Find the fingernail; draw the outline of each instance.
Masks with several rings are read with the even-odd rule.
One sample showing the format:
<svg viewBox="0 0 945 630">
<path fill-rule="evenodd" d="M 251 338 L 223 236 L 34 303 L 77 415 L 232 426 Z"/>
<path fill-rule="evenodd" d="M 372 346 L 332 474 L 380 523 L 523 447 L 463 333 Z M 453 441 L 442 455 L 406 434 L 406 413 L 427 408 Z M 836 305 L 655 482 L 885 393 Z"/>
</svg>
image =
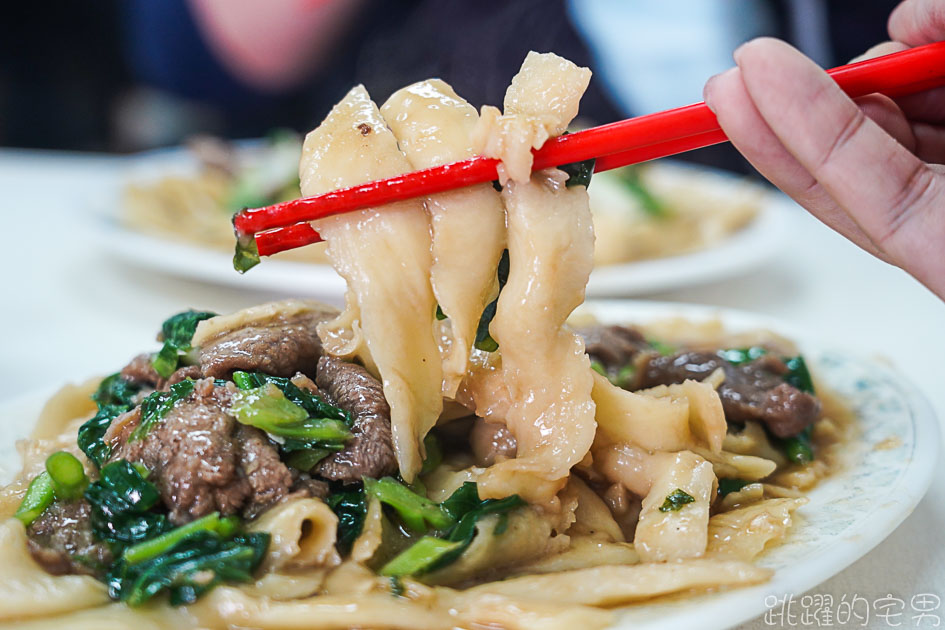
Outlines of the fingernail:
<svg viewBox="0 0 945 630">
<path fill-rule="evenodd" d="M 704 100 L 706 104 L 713 113 L 716 113 L 713 103 L 713 95 L 715 87 L 724 75 L 730 74 L 736 70 L 736 68 L 731 68 L 723 72 L 712 76 L 706 82 L 703 91 Z"/>
</svg>

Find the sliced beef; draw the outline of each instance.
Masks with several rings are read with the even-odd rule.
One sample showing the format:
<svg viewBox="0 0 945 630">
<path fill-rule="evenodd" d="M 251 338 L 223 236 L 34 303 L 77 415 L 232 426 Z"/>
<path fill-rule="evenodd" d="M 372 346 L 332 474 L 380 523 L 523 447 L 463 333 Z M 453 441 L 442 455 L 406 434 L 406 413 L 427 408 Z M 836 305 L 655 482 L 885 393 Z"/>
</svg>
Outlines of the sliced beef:
<svg viewBox="0 0 945 630">
<path fill-rule="evenodd" d="M 634 361 L 640 353 L 653 351 L 651 347 L 642 334 L 638 330 L 622 326 L 609 325 L 580 328 L 576 331 L 584 338 L 586 352 L 592 359 L 598 361 L 609 371 L 616 371 Z"/>
<path fill-rule="evenodd" d="M 203 374 L 200 366 L 196 365 L 179 367 L 166 381 L 162 381 L 159 385 L 158 389 L 165 390 L 178 383 L 186 379 L 197 380 L 203 378 Z"/>
<path fill-rule="evenodd" d="M 147 353 L 143 353 L 136 356 L 119 372 L 122 379 L 148 387 L 156 389 L 159 383 L 163 381 L 162 378 L 153 367 L 151 355 Z"/>
<path fill-rule="evenodd" d="M 225 514 L 240 512 L 248 515 L 257 513 L 286 494 L 293 481 L 288 469 L 279 460 L 277 450 L 260 431 L 238 424 L 227 412 L 232 384 L 225 387 L 215 385 L 212 378 L 198 380 L 191 395 L 178 403 L 141 440 L 121 443 L 113 451 L 112 459 L 123 459 L 144 464 L 152 473 L 150 478 L 157 486 L 173 523 L 182 524 L 215 511 Z M 132 417 L 121 433 L 127 436 L 140 419 Z"/>
<path fill-rule="evenodd" d="M 91 509 L 89 504 L 83 500 L 69 502 L 55 502 L 42 513 L 27 529 L 29 549 L 32 556 L 48 572 L 55 575 L 72 574 L 77 573 L 95 575 L 102 575 L 112 562 L 112 555 L 107 546 L 94 538 L 91 529 Z"/>
<path fill-rule="evenodd" d="M 783 438 L 795 435 L 820 417 L 821 405 L 817 398 L 792 386 L 782 380 L 788 369 L 782 360 L 769 353 L 749 363 L 734 365 L 709 352 L 685 352 L 671 356 L 649 355 L 642 369 L 638 370 L 635 388 L 645 388 L 663 384 L 680 383 L 687 379 L 702 380 L 721 367 L 725 374 L 725 381 L 718 389 L 727 421 L 742 423 L 748 420 L 757 420 L 765 423 L 773 434 Z"/>
<path fill-rule="evenodd" d="M 282 317 L 266 322 L 262 322 L 224 333 L 205 344 L 200 351 L 200 364 L 203 375 L 218 378 L 229 378 L 235 370 L 260 371 L 275 376 L 290 377 L 298 371 L 313 377 L 316 363 L 322 351 L 321 343 L 316 331 L 316 326 L 333 315 L 326 311 L 307 311 L 295 315 Z"/>
<path fill-rule="evenodd" d="M 499 461 L 515 458 L 517 451 L 517 444 L 516 439 L 510 430 L 504 424 L 488 422 L 481 418 L 476 418 L 469 433 L 469 444 L 478 466 L 488 467 Z"/>
<path fill-rule="evenodd" d="M 264 432 L 256 428 L 238 424 L 234 437 L 239 449 L 239 465 L 251 488 L 251 494 L 242 512 L 246 517 L 253 518 L 286 495 L 287 491 L 293 484 L 293 478 L 289 470 L 281 461 L 278 453 Z"/>
<path fill-rule="evenodd" d="M 150 354 L 144 353 L 136 356 L 121 370 L 120 375 L 122 379 L 144 386 L 146 394 L 152 390 L 166 390 L 172 385 L 189 378 L 195 380 L 203 377 L 200 366 L 184 366 L 177 369 L 169 378 L 165 379 L 159 375 L 152 365 L 152 358 Z"/>
<path fill-rule="evenodd" d="M 330 488 L 328 483 L 322 480 L 311 478 L 308 474 L 304 474 L 293 486 L 289 497 L 326 499 L 330 493 Z"/>
<path fill-rule="evenodd" d="M 377 478 L 394 472 L 398 469 L 392 442 L 389 406 L 384 396 L 381 383 L 362 367 L 327 355 L 318 360 L 316 382 L 321 394 L 331 403 L 349 412 L 354 420 L 353 436 L 346 444 L 344 449 L 326 458 L 314 469 L 317 474 L 328 479 L 349 482 L 359 481 L 365 476 Z"/>
</svg>

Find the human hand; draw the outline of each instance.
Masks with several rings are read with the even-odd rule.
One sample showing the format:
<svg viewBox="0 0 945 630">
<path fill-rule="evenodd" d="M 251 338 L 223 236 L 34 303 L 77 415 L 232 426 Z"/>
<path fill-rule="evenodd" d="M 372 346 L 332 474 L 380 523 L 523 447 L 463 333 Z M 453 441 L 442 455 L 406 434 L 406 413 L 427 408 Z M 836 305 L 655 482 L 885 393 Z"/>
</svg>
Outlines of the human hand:
<svg viewBox="0 0 945 630">
<path fill-rule="evenodd" d="M 874 255 L 909 272 L 941 298 L 945 297 L 945 88 L 895 100 L 877 94 L 851 101 L 822 70 L 787 43 L 764 37 L 745 44 L 734 53 L 737 67 L 708 80 L 704 98 L 735 147 L 768 179 L 829 226 Z M 939 0 L 906 0 L 890 15 L 889 32 L 893 40 L 872 48 L 863 58 L 873 57 L 945 39 L 945 5 Z"/>
</svg>

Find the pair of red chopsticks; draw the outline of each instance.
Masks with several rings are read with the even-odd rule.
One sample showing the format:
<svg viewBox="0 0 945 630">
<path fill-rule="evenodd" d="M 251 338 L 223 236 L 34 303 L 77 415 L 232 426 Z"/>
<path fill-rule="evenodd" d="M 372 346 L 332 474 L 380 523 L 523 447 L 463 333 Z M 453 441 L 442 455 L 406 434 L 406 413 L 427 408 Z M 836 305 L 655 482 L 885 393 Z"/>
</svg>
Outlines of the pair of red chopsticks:
<svg viewBox="0 0 945 630">
<path fill-rule="evenodd" d="M 238 240 L 244 243 L 253 235 L 258 254 L 265 256 L 320 241 L 320 236 L 307 222 L 337 214 L 496 180 L 498 160 L 479 156 L 473 158 L 306 198 L 289 201 L 262 208 L 242 210 L 233 219 Z M 533 171 L 596 158 L 594 171 L 598 172 L 642 162 L 724 142 L 728 139 L 719 127 L 715 116 L 703 102 L 675 109 L 612 123 L 552 139 L 534 153 Z M 832 69 L 827 72 L 848 95 L 854 98 L 874 93 L 897 97 L 945 86 L 945 41 Z"/>
</svg>

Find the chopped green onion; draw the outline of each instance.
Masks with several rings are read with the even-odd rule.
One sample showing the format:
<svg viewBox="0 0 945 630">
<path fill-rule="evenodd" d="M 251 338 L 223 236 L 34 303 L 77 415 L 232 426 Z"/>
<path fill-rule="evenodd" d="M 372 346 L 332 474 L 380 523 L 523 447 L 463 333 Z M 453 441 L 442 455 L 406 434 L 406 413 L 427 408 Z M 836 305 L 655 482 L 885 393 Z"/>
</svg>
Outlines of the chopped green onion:
<svg viewBox="0 0 945 630">
<path fill-rule="evenodd" d="M 679 511 L 684 505 L 695 502 L 695 498 L 679 488 L 678 488 L 666 497 L 664 503 L 659 507 L 659 511 L 662 512 Z"/>
<path fill-rule="evenodd" d="M 392 559 L 381 568 L 379 572 L 381 576 L 397 577 L 420 574 L 426 572 L 436 565 L 442 558 L 463 546 L 463 542 L 445 540 L 430 536 L 425 536 Z"/>
<path fill-rule="evenodd" d="M 364 478 L 364 490 L 366 495 L 375 497 L 383 503 L 394 508 L 405 524 L 410 530 L 420 533 L 427 531 L 427 524 L 434 529 L 444 529 L 454 524 L 454 520 L 449 513 L 428 498 L 415 493 L 392 477 L 385 477 L 379 480 Z"/>
<path fill-rule="evenodd" d="M 441 321 L 447 319 L 447 315 L 443 312 L 439 304 L 437 304 L 435 315 L 436 320 Z"/>
<path fill-rule="evenodd" d="M 608 378 L 608 374 L 605 366 L 600 362 L 596 360 L 591 360 L 590 365 L 591 369 L 603 376 Z"/>
<path fill-rule="evenodd" d="M 214 512 L 189 523 L 166 532 L 156 537 L 139 543 L 125 549 L 122 558 L 129 564 L 137 564 L 154 558 L 164 553 L 189 536 L 201 531 L 213 532 L 224 538 L 228 538 L 234 534 L 239 526 L 239 519 L 232 516 L 222 518 L 218 512 Z"/>
<path fill-rule="evenodd" d="M 56 499 L 68 501 L 74 500 L 80 497 L 88 484 L 88 480 L 81 462 L 73 455 L 65 451 L 59 451 L 46 458 L 45 467 L 54 485 Z"/>
<path fill-rule="evenodd" d="M 46 472 L 42 472 L 32 480 L 14 516 L 27 527 L 42 514 L 49 505 L 53 502 L 55 494 L 55 485 L 50 475 Z"/>
</svg>

